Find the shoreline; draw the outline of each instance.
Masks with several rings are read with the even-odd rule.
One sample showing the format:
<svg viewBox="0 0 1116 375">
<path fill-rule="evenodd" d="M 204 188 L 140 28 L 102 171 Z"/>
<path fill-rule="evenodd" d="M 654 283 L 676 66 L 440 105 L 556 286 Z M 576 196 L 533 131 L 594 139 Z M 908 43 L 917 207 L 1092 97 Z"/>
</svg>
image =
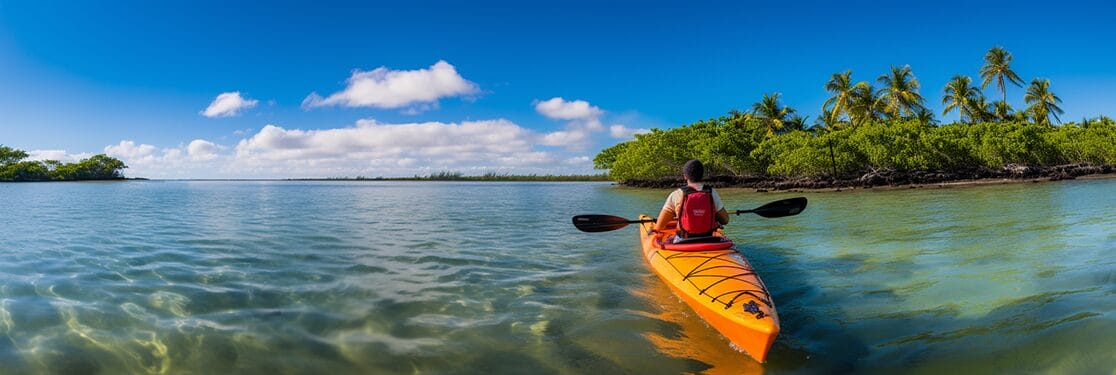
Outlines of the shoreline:
<svg viewBox="0 0 1116 375">
<path fill-rule="evenodd" d="M 1108 165 L 1074 164 L 1040 167 L 1012 164 L 998 169 L 982 167 L 958 171 L 918 171 L 902 172 L 891 170 L 872 170 L 858 175 L 848 174 L 837 176 L 778 177 L 762 176 L 715 176 L 705 181 L 716 188 L 749 189 L 757 192 L 832 192 L 862 190 L 884 190 L 930 188 L 945 188 L 1020 183 L 1033 183 L 1079 179 L 1100 179 L 1116 177 L 1116 166 Z M 654 180 L 632 180 L 615 183 L 624 187 L 662 189 L 675 188 L 685 182 L 680 178 L 665 178 Z"/>
</svg>

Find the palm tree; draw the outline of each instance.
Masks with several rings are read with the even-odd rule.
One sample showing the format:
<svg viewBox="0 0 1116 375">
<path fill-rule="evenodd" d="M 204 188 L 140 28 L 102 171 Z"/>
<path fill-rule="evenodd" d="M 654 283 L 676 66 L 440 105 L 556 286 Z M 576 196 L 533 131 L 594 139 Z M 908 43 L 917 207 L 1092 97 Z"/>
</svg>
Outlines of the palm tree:
<svg viewBox="0 0 1116 375">
<path fill-rule="evenodd" d="M 995 120 L 1001 122 L 1011 120 L 1014 116 L 1014 109 L 1005 101 L 997 101 L 992 104 L 993 110 L 992 110 Z"/>
<path fill-rule="evenodd" d="M 984 57 L 985 63 L 980 70 L 979 73 L 983 79 L 981 89 L 985 89 L 989 83 L 995 80 L 996 86 L 1003 94 L 1003 101 L 1006 102 L 1006 89 L 1005 80 L 1021 88 L 1024 82 L 1010 67 L 1010 63 L 1014 57 L 1002 47 L 997 46 L 990 49 Z"/>
<path fill-rule="evenodd" d="M 912 118 L 917 120 L 923 124 L 928 125 L 936 125 L 938 121 L 934 118 L 934 112 L 923 106 L 917 109 L 914 114 Z"/>
<path fill-rule="evenodd" d="M 784 125 L 796 111 L 792 108 L 787 106 L 783 106 L 778 102 L 782 93 L 777 93 L 771 94 L 765 94 L 760 102 L 753 104 L 752 109 L 753 115 L 766 120 L 769 135 L 782 130 Z"/>
<path fill-rule="evenodd" d="M 855 85 L 849 107 L 850 120 L 853 126 L 858 126 L 868 121 L 878 120 L 882 112 L 881 102 L 875 88 L 867 82 L 861 81 Z"/>
<path fill-rule="evenodd" d="M 822 127 L 826 130 L 841 130 L 849 125 L 849 121 L 840 121 L 837 117 L 832 115 L 831 111 L 823 107 L 821 115 L 814 119 L 814 127 Z"/>
<path fill-rule="evenodd" d="M 946 85 L 944 91 L 945 93 L 942 99 L 942 103 L 945 107 L 942 112 L 943 116 L 947 114 L 954 109 L 957 109 L 959 113 L 959 121 L 964 122 L 967 117 L 970 121 L 975 120 L 973 114 L 970 110 L 972 106 L 971 102 L 983 96 L 977 88 L 973 86 L 971 78 L 967 76 L 955 75 Z"/>
<path fill-rule="evenodd" d="M 734 108 L 727 113 L 728 120 L 733 121 L 739 124 L 743 124 L 746 121 L 750 120 L 752 117 L 751 113 L 738 110 Z"/>
<path fill-rule="evenodd" d="M 803 131 L 807 130 L 807 124 L 809 116 L 803 117 L 797 114 L 793 114 L 784 124 L 784 131 Z"/>
<path fill-rule="evenodd" d="M 980 122 L 995 122 L 995 103 L 988 103 L 988 96 L 981 95 L 971 102 L 972 107 L 971 112 L 976 119 Z"/>
<path fill-rule="evenodd" d="M 851 81 L 851 69 L 843 73 L 834 73 L 831 78 L 825 85 L 825 90 L 833 95 L 823 103 L 823 112 L 829 112 L 826 117 L 825 121 L 829 123 L 836 123 L 842 113 L 849 111 L 850 103 L 854 94 L 855 86 Z"/>
<path fill-rule="evenodd" d="M 1058 115 L 1065 112 L 1057 105 L 1063 101 L 1049 90 L 1050 82 L 1048 79 L 1040 79 L 1036 78 L 1031 81 L 1030 85 L 1027 89 L 1024 99 L 1027 104 L 1032 104 L 1026 109 L 1033 116 L 1035 123 L 1050 125 L 1049 117 L 1052 115 L 1056 121 L 1060 122 Z"/>
<path fill-rule="evenodd" d="M 912 116 L 918 108 L 923 106 L 924 99 L 918 92 L 920 85 L 919 81 L 915 77 L 909 65 L 901 67 L 892 66 L 889 74 L 880 75 L 877 80 L 883 87 L 879 90 L 880 99 L 883 103 L 883 112 L 893 119 Z"/>
</svg>

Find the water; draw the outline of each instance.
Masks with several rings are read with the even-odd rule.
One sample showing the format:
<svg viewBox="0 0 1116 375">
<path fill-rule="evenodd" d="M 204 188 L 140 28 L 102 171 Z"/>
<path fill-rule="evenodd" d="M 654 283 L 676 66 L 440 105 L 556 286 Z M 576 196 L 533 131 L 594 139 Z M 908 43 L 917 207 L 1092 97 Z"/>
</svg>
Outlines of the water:
<svg viewBox="0 0 1116 375">
<path fill-rule="evenodd" d="M 684 373 L 832 373 L 836 372 L 915 373 L 1112 373 L 1116 360 L 1116 179 L 944 189 L 813 193 L 808 210 L 794 218 L 735 217 L 728 233 L 739 242 L 772 291 L 784 327 L 766 365 L 734 351 L 653 276 L 640 258 L 635 228 L 592 234 L 577 232 L 568 221 L 573 214 L 606 213 L 633 217 L 659 209 L 667 191 L 626 189 L 597 183 L 250 182 L 0 183 L 0 373 Z M 721 194 L 730 208 L 748 208 L 797 194 L 761 194 L 725 189 Z"/>
</svg>

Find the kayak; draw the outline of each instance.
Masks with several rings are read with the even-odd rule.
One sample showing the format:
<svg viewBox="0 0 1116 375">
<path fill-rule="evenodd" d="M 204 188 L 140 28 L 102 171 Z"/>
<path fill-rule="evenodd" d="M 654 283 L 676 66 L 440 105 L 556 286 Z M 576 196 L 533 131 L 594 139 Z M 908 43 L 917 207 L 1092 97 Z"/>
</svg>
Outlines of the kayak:
<svg viewBox="0 0 1116 375">
<path fill-rule="evenodd" d="M 640 234 L 644 258 L 662 281 L 700 317 L 724 336 L 738 349 L 743 351 L 761 363 L 765 361 L 769 350 L 780 330 L 779 320 L 774 304 L 766 287 L 752 266 L 731 241 L 719 230 L 709 242 L 678 244 L 672 244 L 668 239 L 677 229 L 673 226 L 667 230 L 649 234 L 655 223 L 643 222 L 641 226 Z M 653 219 L 642 214 L 640 220 Z"/>
</svg>

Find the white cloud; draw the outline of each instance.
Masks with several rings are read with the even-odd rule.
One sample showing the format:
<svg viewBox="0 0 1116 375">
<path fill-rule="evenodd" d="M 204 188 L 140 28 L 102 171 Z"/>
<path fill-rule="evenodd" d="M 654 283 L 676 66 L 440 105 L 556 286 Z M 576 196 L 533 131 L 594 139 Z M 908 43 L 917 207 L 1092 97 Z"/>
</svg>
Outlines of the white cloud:
<svg viewBox="0 0 1116 375">
<path fill-rule="evenodd" d="M 575 157 L 567 158 L 564 162 L 565 164 L 576 165 L 589 165 L 592 159 L 588 156 L 579 156 Z"/>
<path fill-rule="evenodd" d="M 128 140 L 122 140 L 119 144 L 106 146 L 104 150 L 107 155 L 120 158 L 135 159 L 135 160 L 153 158 L 157 149 L 155 146 L 147 144 L 141 144 L 137 145 L 134 141 Z"/>
<path fill-rule="evenodd" d="M 379 160 L 407 158 L 418 160 L 435 160 L 440 163 L 490 161 L 500 157 L 527 154 L 531 152 L 532 132 L 504 119 L 456 124 L 436 123 L 384 124 L 368 119 L 362 119 L 353 127 L 322 129 L 315 131 L 302 131 L 298 129 L 287 129 L 274 125 L 266 125 L 255 135 L 240 142 L 234 150 L 240 160 L 300 161 L 311 160 Z"/>
<path fill-rule="evenodd" d="M 187 153 L 192 161 L 206 161 L 215 159 L 218 157 L 218 153 L 223 147 L 208 141 L 200 139 L 195 139 L 188 144 L 187 149 Z"/>
<path fill-rule="evenodd" d="M 574 157 L 559 151 L 539 151 L 539 146 L 572 142 L 588 134 L 572 132 L 537 133 L 504 119 L 452 123 L 434 122 L 387 124 L 368 119 L 359 121 L 352 127 L 312 130 L 288 129 L 275 125 L 267 125 L 254 135 L 238 143 L 233 149 L 228 169 L 245 176 L 289 177 L 368 176 L 405 176 L 450 170 L 471 174 L 480 174 L 493 171 L 513 173 L 588 173 L 592 168 L 586 157 Z"/>
<path fill-rule="evenodd" d="M 353 176 L 388 177 L 422 175 L 443 171 L 459 171 L 466 174 L 482 174 L 492 172 L 519 174 L 592 174 L 592 160 L 582 152 L 573 153 L 548 147 L 558 146 L 573 149 L 570 145 L 587 144 L 598 134 L 576 125 L 566 130 L 542 132 L 525 128 L 505 119 L 455 122 L 383 123 L 367 118 L 346 127 L 314 129 L 287 128 L 273 124 L 266 125 L 232 145 L 222 145 L 211 140 L 197 139 L 166 148 L 129 140 L 105 147 L 105 152 L 124 161 L 129 167 L 127 174 L 132 177 L 165 178 L 285 178 Z"/>
<path fill-rule="evenodd" d="M 555 97 L 548 100 L 542 101 L 536 100 L 534 104 L 536 111 L 544 116 L 552 119 L 569 120 L 564 129 L 546 134 L 540 140 L 540 144 L 550 146 L 560 146 L 572 151 L 584 150 L 592 140 L 592 133 L 599 132 L 605 129 L 600 121 L 600 117 L 604 114 L 603 110 L 583 100 L 568 101 L 560 97 Z"/>
<path fill-rule="evenodd" d="M 133 177 L 164 178 L 185 178 L 216 177 L 216 173 L 227 170 L 228 155 L 220 153 L 227 148 L 203 139 L 195 139 L 188 144 L 169 148 L 161 148 L 148 144 L 139 144 L 130 140 L 124 140 L 117 144 L 106 146 L 104 150 L 107 155 L 118 158 L 124 162 L 129 168 L 126 174 Z"/>
<path fill-rule="evenodd" d="M 598 107 L 590 105 L 587 101 L 581 100 L 567 101 L 560 97 L 555 97 L 548 100 L 535 102 L 535 108 L 537 112 L 549 118 L 564 120 L 597 120 L 604 112 Z"/>
<path fill-rule="evenodd" d="M 651 130 L 642 128 L 638 129 L 630 128 L 622 124 L 615 124 L 610 126 L 610 134 L 613 138 L 624 139 L 632 138 L 636 134 L 640 134 L 649 133 Z"/>
<path fill-rule="evenodd" d="M 441 98 L 470 95 L 479 91 L 476 84 L 465 79 L 458 73 L 453 65 L 441 60 L 426 69 L 412 70 L 392 70 L 385 67 L 380 67 L 371 71 L 354 71 L 345 89 L 324 98 L 313 92 L 302 102 L 305 108 L 340 105 L 351 107 L 400 108 L 415 104 L 434 104 Z M 413 112 L 423 109 L 412 109 Z M 433 107 L 419 107 L 428 109 Z"/>
<path fill-rule="evenodd" d="M 228 92 L 219 94 L 207 108 L 200 113 L 204 116 L 210 118 L 238 116 L 242 110 L 253 108 L 258 104 L 258 100 L 243 98 L 238 90 L 237 92 Z"/>
<path fill-rule="evenodd" d="M 588 131 L 584 129 L 579 129 L 575 127 L 566 130 L 551 132 L 544 135 L 538 140 L 540 144 L 548 146 L 559 146 L 574 149 L 581 149 L 583 145 L 591 139 Z"/>
<path fill-rule="evenodd" d="M 27 160 L 37 161 L 52 160 L 64 162 L 76 162 L 93 156 L 93 154 L 89 153 L 68 154 L 65 150 L 33 150 L 28 152 L 28 156 Z"/>
</svg>

